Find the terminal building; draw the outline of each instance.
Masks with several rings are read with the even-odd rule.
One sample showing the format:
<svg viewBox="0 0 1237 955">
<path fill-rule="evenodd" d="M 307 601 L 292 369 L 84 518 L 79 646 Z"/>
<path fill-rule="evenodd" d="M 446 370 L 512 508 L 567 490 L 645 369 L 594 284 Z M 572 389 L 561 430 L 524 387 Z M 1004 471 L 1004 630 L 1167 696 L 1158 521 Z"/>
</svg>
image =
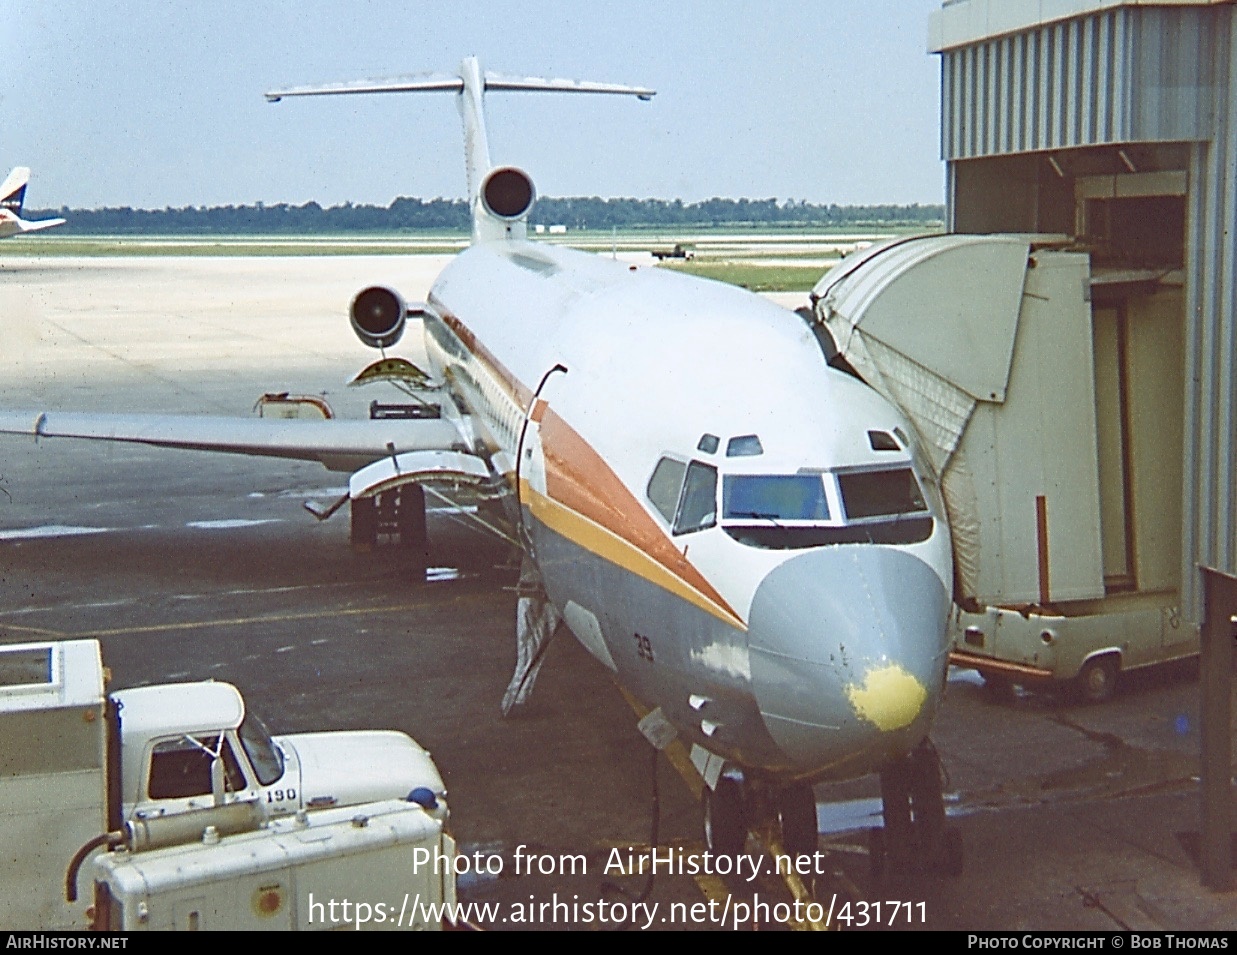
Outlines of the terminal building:
<svg viewBox="0 0 1237 955">
<path fill-rule="evenodd" d="M 1155 645 L 1154 619 L 1132 608 L 1160 606 L 1162 654 L 1185 634 L 1198 634 L 1202 652 L 1202 867 L 1205 884 L 1224 891 L 1233 887 L 1231 718 L 1232 622 L 1237 618 L 1237 297 L 1237 5 L 1232 0 L 946 0 L 930 20 L 929 48 L 941 58 L 942 156 L 947 165 L 947 239 L 1022 234 L 1054 252 L 1029 253 L 1021 314 L 1062 312 L 1034 298 L 1036 265 L 1085 254 L 1088 268 L 1081 319 L 1058 327 L 1090 327 L 1069 352 L 1085 351 L 1094 371 L 1083 375 L 1061 347 L 1033 365 L 1032 405 L 1052 423 L 1054 369 L 1065 380 L 1094 387 L 1094 420 L 1087 400 L 1072 402 L 1080 427 L 1062 432 L 1094 438 L 1092 446 L 1058 448 L 1055 486 L 1050 466 L 1024 479 L 1041 485 L 1040 498 L 1086 499 L 1086 487 L 1062 478 L 1077 461 L 1094 462 L 1103 596 L 1071 623 L 1084 651 L 1109 655 L 1086 658 L 1077 680 L 1098 690 L 1114 671 L 1102 630 L 1111 622 L 1113 647 L 1141 628 L 1146 649 Z M 997 610 L 971 616 L 958 646 L 964 654 L 994 636 L 991 622 L 1069 612 L 1044 599 L 1015 614 Z M 1048 534 L 1040 512 L 1040 594 L 1050 594 Z M 1068 552 L 1092 542 L 1085 521 L 1067 522 Z M 1003 652 L 1005 660 L 1036 662 L 1039 650 L 1028 640 Z M 1044 627 L 1044 645 L 1054 642 L 1056 626 Z M 1035 340 L 1019 327 L 1019 341 Z"/>
<path fill-rule="evenodd" d="M 1237 575 L 1237 374 L 1237 94 L 1237 4 L 1220 0 L 946 0 L 930 20 L 930 48 L 941 60 L 942 155 L 947 167 L 947 227 L 950 232 L 1059 234 L 1075 239 L 1091 255 L 1097 403 L 1101 433 L 1115 436 L 1099 449 L 1104 527 L 1104 579 L 1110 590 L 1180 585 L 1181 609 L 1195 625 L 1203 614 L 1199 564 Z"/>
</svg>

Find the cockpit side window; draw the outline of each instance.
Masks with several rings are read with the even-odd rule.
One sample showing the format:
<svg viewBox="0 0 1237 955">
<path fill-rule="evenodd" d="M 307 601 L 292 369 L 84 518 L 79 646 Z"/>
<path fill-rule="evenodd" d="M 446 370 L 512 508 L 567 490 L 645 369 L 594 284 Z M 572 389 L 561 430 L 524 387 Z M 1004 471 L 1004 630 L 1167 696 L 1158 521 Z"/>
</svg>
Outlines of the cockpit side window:
<svg viewBox="0 0 1237 955">
<path fill-rule="evenodd" d="M 848 518 L 852 520 L 927 512 L 928 508 L 913 472 L 909 467 L 888 470 L 867 471 L 839 474 L 838 480 L 844 507 Z"/>
<path fill-rule="evenodd" d="M 682 534 L 700 530 L 714 526 L 716 522 L 717 470 L 713 467 L 694 461 L 688 465 L 683 492 L 674 526 L 674 534 Z"/>
<path fill-rule="evenodd" d="M 685 462 L 663 457 L 657 464 L 647 486 L 646 493 L 649 500 L 668 523 L 673 523 L 687 466 Z"/>
</svg>

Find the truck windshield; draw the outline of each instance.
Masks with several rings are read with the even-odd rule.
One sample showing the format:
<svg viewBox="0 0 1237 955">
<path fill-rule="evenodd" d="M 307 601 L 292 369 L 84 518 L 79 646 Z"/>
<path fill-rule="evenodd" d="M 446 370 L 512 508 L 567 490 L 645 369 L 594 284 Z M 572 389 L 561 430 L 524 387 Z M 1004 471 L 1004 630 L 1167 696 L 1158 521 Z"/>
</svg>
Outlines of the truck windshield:
<svg viewBox="0 0 1237 955">
<path fill-rule="evenodd" d="M 251 714 L 246 715 L 239 728 L 238 732 L 241 743 L 248 756 L 261 785 L 270 785 L 282 777 L 284 770 L 284 757 L 272 739 L 267 729 L 261 720 Z"/>
</svg>

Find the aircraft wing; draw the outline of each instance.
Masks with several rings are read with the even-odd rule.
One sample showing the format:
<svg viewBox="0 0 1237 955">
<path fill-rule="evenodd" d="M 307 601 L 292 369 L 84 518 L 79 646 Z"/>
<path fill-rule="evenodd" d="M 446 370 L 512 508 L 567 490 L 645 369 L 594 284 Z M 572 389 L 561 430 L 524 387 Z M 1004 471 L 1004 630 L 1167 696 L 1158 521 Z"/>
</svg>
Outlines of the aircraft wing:
<svg viewBox="0 0 1237 955">
<path fill-rule="evenodd" d="M 467 446 L 458 428 L 447 419 L 308 420 L 195 415 L 75 413 L 34 411 L 0 411 L 0 433 L 25 434 L 40 438 L 61 437 L 145 444 L 154 446 L 317 461 L 332 470 L 352 472 L 382 458 L 406 452 L 451 451 L 467 453 Z"/>
</svg>

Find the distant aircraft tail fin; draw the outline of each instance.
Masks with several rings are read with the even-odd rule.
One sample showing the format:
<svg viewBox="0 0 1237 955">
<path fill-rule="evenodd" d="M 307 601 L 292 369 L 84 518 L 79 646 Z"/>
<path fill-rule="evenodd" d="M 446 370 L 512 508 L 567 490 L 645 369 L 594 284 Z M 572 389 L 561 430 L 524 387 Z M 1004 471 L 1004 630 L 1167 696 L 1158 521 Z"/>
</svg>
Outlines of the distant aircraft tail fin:
<svg viewBox="0 0 1237 955">
<path fill-rule="evenodd" d="M 503 238 L 525 238 L 526 218 L 535 198 L 531 179 L 524 172 L 513 167 L 494 167 L 490 159 L 484 107 L 484 93 L 491 91 L 529 91 L 574 92 L 633 95 L 642 100 L 650 100 L 656 91 L 647 88 L 610 84 L 530 77 L 515 77 L 482 71 L 475 57 L 464 59 L 458 75 L 429 75 L 276 90 L 265 94 L 268 101 L 277 102 L 286 96 L 298 96 L 395 92 L 449 91 L 459 94 L 458 104 L 463 122 L 466 170 L 474 242 Z"/>
<path fill-rule="evenodd" d="M 0 207 L 20 217 L 30 174 L 30 169 L 26 167 L 15 167 L 0 186 Z"/>
<path fill-rule="evenodd" d="M 33 221 L 24 221 L 21 217 L 30 171 L 28 167 L 15 167 L 0 186 L 0 238 L 37 231 L 63 224 L 66 220 L 61 218 Z"/>
</svg>

